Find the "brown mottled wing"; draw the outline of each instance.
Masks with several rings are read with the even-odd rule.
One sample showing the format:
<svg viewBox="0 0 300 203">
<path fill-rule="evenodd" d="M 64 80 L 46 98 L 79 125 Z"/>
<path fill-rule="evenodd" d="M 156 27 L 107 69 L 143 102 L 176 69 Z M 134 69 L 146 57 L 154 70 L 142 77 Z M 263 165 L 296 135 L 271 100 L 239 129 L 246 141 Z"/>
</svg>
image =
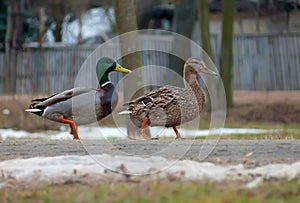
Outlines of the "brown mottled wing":
<svg viewBox="0 0 300 203">
<path fill-rule="evenodd" d="M 156 108 L 163 108 L 163 109 L 172 103 L 176 103 L 179 91 L 175 91 L 178 89 L 178 90 L 182 88 L 180 88 L 167 85 L 168 86 L 161 87 L 160 89 L 149 92 L 129 102 L 129 106 L 128 110 L 138 111 L 145 110 L 149 110 L 155 107 Z"/>
</svg>

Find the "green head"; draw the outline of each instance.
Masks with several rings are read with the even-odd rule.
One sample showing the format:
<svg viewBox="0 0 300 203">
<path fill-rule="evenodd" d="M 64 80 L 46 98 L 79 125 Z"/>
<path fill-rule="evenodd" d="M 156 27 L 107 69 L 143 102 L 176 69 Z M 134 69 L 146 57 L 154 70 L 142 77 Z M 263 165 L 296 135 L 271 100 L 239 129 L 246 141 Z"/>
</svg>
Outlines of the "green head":
<svg viewBox="0 0 300 203">
<path fill-rule="evenodd" d="M 96 71 L 97 75 L 100 85 L 100 86 L 105 83 L 109 81 L 108 74 L 113 71 L 124 72 L 122 73 L 127 73 L 131 72 L 131 71 L 121 66 L 114 60 L 108 57 L 102 57 L 98 62 L 96 67 Z"/>
</svg>

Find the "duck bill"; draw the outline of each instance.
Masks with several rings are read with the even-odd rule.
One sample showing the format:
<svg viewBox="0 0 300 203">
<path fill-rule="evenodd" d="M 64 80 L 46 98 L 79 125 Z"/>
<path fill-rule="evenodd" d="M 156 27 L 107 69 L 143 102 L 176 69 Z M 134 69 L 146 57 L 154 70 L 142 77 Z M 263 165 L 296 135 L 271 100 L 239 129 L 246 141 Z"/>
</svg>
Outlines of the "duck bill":
<svg viewBox="0 0 300 203">
<path fill-rule="evenodd" d="M 124 73 L 128 73 L 132 71 L 130 70 L 125 68 L 118 64 L 116 64 L 115 72 L 116 71 Z"/>
<path fill-rule="evenodd" d="M 207 68 L 203 71 L 203 72 L 207 74 L 214 75 L 214 76 L 218 76 L 219 75 L 215 72 Z"/>
</svg>

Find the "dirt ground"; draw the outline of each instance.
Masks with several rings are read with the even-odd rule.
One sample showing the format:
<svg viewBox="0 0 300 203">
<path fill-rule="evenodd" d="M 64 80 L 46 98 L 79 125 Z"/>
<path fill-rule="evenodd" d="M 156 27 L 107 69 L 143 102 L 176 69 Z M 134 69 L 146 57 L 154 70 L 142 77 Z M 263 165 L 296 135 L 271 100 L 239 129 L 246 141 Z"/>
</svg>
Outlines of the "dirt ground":
<svg viewBox="0 0 300 203">
<path fill-rule="evenodd" d="M 296 125 L 300 123 L 300 91 L 235 91 L 233 97 L 235 106 L 231 109 L 228 109 L 226 122 L 235 122 L 243 124 L 244 123 L 255 122 L 279 124 L 294 124 Z M 25 130 L 36 130 L 59 129 L 60 124 L 47 120 L 43 119 L 39 117 L 31 114 L 24 111 L 30 103 L 31 99 L 38 97 L 42 95 L 21 95 L 23 96 L 15 95 L 12 96 L 8 95 L 0 95 L 0 128 L 11 128 Z"/>
<path fill-rule="evenodd" d="M 227 112 L 227 121 L 246 122 L 266 122 L 280 124 L 300 124 L 300 91 L 238 91 L 234 92 L 233 99 L 234 99 L 235 107 L 231 109 Z"/>
<path fill-rule="evenodd" d="M 253 168 L 269 164 L 278 163 L 284 163 L 289 164 L 300 161 L 300 140 L 219 140 L 215 147 L 206 159 L 199 160 L 199 154 L 204 143 L 203 140 L 174 140 L 109 140 L 109 142 L 100 140 L 85 140 L 80 141 L 70 140 L 6 140 L 0 142 L 0 162 L 6 160 L 17 158 L 28 158 L 38 156 L 82 155 L 95 154 L 127 155 L 146 156 L 161 156 L 169 159 L 176 160 L 180 159 L 197 161 L 208 161 L 220 165 L 231 165 L 242 164 L 248 168 Z M 165 150 L 172 145 L 172 150 Z"/>
<path fill-rule="evenodd" d="M 286 92 L 265 92 L 261 91 L 253 92 L 244 91 L 242 92 L 234 92 L 234 108 L 228 110 L 226 122 L 237 122 L 242 127 L 250 122 L 279 124 L 284 125 L 288 125 L 292 124 L 297 125 L 300 123 L 300 91 Z M 210 155 L 205 161 L 209 161 L 218 164 L 224 165 L 243 164 L 248 168 L 252 168 L 272 163 L 293 163 L 300 160 L 300 140 L 220 140 Z M 0 161 L 16 158 L 27 158 L 37 156 L 78 155 L 85 155 L 90 153 L 80 141 L 66 140 L 0 140 Z M 37 97 L 32 95 L 14 96 L 2 96 L 0 98 L 0 128 L 11 128 L 27 130 L 38 130 L 55 129 L 59 128 L 60 124 L 46 120 L 32 114 L 24 112 L 30 102 L 31 99 Z M 172 140 L 147 141 L 143 140 L 117 140 L 108 144 L 102 143 L 91 143 L 94 148 L 101 149 L 98 153 L 118 154 L 118 152 L 124 151 L 135 155 L 146 154 L 150 155 L 169 144 Z M 182 158 L 191 160 L 198 161 L 199 150 L 203 144 L 203 140 L 196 140 Z M 191 144 L 186 140 L 182 140 L 175 143 L 177 150 Z M 176 159 L 173 153 L 162 155 L 170 159 Z"/>
</svg>

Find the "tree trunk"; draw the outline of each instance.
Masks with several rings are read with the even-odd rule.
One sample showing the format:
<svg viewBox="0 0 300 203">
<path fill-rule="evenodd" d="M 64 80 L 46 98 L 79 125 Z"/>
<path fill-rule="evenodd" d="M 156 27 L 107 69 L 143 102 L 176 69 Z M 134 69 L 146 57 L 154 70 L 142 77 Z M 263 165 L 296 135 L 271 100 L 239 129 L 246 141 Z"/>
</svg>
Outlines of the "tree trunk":
<svg viewBox="0 0 300 203">
<path fill-rule="evenodd" d="M 206 0 L 198 0 L 198 18 L 200 23 L 200 27 L 201 39 L 202 47 L 204 50 L 212 60 L 213 62 L 214 60 L 214 58 L 212 50 L 210 33 L 209 18 L 208 5 L 208 1 Z"/>
<path fill-rule="evenodd" d="M 221 46 L 220 67 L 220 72 L 223 82 L 225 90 L 226 96 L 227 106 L 228 108 L 233 107 L 232 92 L 232 79 L 233 75 L 232 71 L 233 67 L 233 31 L 234 9 L 234 0 L 223 0 L 222 3 L 222 31 Z"/>
<path fill-rule="evenodd" d="M 186 37 L 190 39 L 191 38 L 196 16 L 196 0 L 177 0 L 176 3 L 175 11 L 174 12 L 175 32 Z M 179 41 L 177 40 L 175 35 L 173 42 L 172 47 L 173 51 L 174 50 L 182 57 L 186 59 L 190 57 L 191 56 L 191 52 L 190 43 L 175 43 Z M 183 74 L 183 66 L 185 61 L 175 56 L 170 56 L 170 63 L 169 67 L 170 67 L 176 72 L 181 75 Z"/>
<path fill-rule="evenodd" d="M 213 61 L 214 61 L 214 57 L 211 44 L 210 30 L 209 17 L 209 12 L 208 1 L 206 0 L 198 0 L 198 17 L 200 25 L 201 41 L 201 45 L 203 49 L 208 55 L 211 59 Z M 215 96 L 211 95 L 210 95 L 207 97 L 209 101 L 207 103 L 206 108 L 209 112 L 211 109 L 211 105 L 210 98 L 216 98 Z M 216 84 L 210 80 L 207 80 L 206 82 L 207 86 L 211 86 L 213 90 L 214 89 L 217 89 Z M 208 94 L 212 94 L 215 92 L 208 92 Z"/>
<path fill-rule="evenodd" d="M 120 36 L 119 35 L 122 60 L 122 65 L 127 68 L 135 69 L 141 67 L 141 57 L 139 52 L 128 54 L 128 50 L 139 50 L 139 39 L 137 29 L 137 23 L 134 4 L 134 0 L 115 0 L 114 4 L 116 19 L 117 26 Z M 141 130 L 136 127 L 127 119 L 127 133 L 130 138 L 141 138 Z M 124 101 L 130 101 L 129 95 L 133 95 L 132 94 L 129 89 L 124 88 Z M 130 32 L 133 31 L 130 35 L 122 35 L 122 33 Z M 142 75 L 138 80 L 142 81 Z M 131 84 L 127 84 L 129 88 Z"/>
<path fill-rule="evenodd" d="M 6 45 L 6 54 L 5 61 L 6 65 L 5 80 L 6 89 L 7 93 L 16 93 L 17 65 L 17 59 L 18 51 L 22 49 L 22 43 L 23 23 L 24 1 L 25 0 L 18 0 L 20 1 L 15 1 L 8 5 L 7 22 Z"/>
<path fill-rule="evenodd" d="M 82 17 L 80 14 L 78 18 L 79 24 L 79 33 L 77 38 L 78 44 L 82 44 L 83 42 L 83 26 Z"/>
<path fill-rule="evenodd" d="M 62 27 L 63 19 L 56 19 L 55 24 L 56 24 L 55 27 L 54 34 L 53 32 L 54 36 L 55 42 L 61 42 L 62 40 Z"/>
<path fill-rule="evenodd" d="M 44 18 L 45 12 L 44 8 L 40 8 L 39 15 L 39 36 L 38 40 L 39 44 L 39 48 L 42 48 L 43 44 L 43 40 L 45 29 Z"/>
<path fill-rule="evenodd" d="M 5 67 L 4 72 L 5 88 L 5 92 L 7 93 L 11 93 L 9 92 L 10 88 L 10 79 L 11 55 L 11 40 L 12 34 L 12 21 L 11 14 L 12 10 L 11 5 L 8 5 L 7 14 L 6 32 L 5 41 Z"/>
</svg>

